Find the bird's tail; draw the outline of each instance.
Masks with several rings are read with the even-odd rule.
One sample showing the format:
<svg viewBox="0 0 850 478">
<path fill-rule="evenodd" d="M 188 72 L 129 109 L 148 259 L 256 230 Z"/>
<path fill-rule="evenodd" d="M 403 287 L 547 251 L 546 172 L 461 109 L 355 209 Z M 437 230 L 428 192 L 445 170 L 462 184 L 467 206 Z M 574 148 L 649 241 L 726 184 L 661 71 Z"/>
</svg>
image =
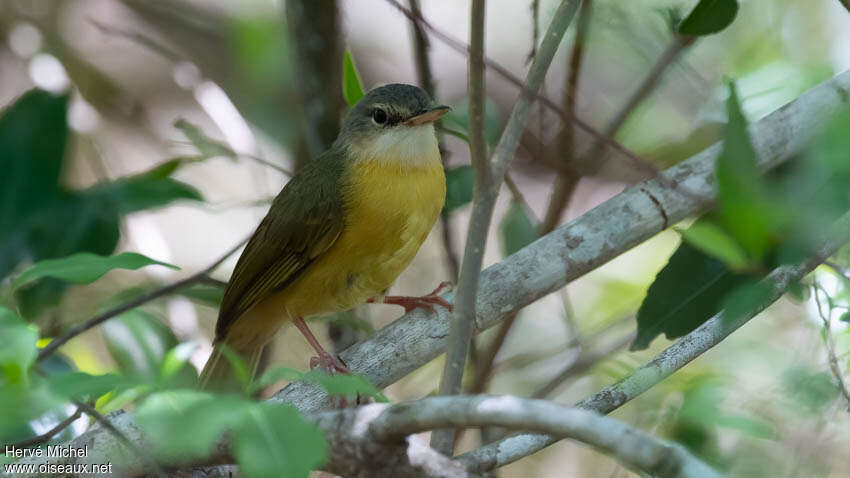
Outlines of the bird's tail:
<svg viewBox="0 0 850 478">
<path fill-rule="evenodd" d="M 264 347 L 256 347 L 249 351 L 243 351 L 235 350 L 223 342 L 216 342 L 213 351 L 199 377 L 199 389 L 223 392 L 241 392 L 254 378 Z"/>
</svg>

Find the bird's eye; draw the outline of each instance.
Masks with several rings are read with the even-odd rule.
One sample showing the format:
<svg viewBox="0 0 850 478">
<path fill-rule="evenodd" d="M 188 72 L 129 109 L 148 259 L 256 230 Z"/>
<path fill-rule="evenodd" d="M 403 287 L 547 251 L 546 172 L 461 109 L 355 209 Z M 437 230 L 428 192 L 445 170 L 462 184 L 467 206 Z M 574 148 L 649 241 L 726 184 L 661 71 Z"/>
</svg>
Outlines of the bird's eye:
<svg viewBox="0 0 850 478">
<path fill-rule="evenodd" d="M 382 125 L 386 123 L 388 119 L 387 113 L 383 109 L 377 108 L 372 112 L 372 118 L 375 123 L 379 125 Z"/>
</svg>

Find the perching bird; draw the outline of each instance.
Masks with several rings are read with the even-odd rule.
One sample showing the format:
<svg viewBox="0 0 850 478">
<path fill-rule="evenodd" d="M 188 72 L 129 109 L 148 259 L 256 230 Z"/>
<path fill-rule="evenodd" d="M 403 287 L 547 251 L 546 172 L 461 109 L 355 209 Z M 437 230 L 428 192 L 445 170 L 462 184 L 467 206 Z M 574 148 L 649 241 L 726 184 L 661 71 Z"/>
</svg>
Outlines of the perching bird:
<svg viewBox="0 0 850 478">
<path fill-rule="evenodd" d="M 347 366 L 325 351 L 310 331 L 303 319 L 343 311 L 371 300 L 401 305 L 407 310 L 420 306 L 431 308 L 437 304 L 449 308 L 449 304 L 437 295 L 437 290 L 424 297 L 381 297 L 412 260 L 440 214 L 445 198 L 445 179 L 433 123 L 451 108 L 434 104 L 426 91 L 412 85 L 392 84 L 372 89 L 350 110 L 331 149 L 304 165 L 282 189 L 240 256 L 224 295 L 217 322 L 214 350 L 201 375 L 201 387 L 234 388 L 234 363 L 223 350 L 227 348 L 244 361 L 249 375 L 254 375 L 263 348 L 283 324 L 292 321 L 317 352 L 319 365 L 332 372 L 347 372 Z"/>
</svg>

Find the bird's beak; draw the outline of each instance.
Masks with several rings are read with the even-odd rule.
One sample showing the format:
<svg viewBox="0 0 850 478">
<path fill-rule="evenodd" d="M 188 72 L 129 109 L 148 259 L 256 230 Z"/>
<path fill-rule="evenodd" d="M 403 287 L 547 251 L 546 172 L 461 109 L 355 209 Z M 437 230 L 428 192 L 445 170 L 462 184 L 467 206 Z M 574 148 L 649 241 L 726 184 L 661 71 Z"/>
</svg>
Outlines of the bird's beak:
<svg viewBox="0 0 850 478">
<path fill-rule="evenodd" d="M 440 105 L 431 108 L 414 116 L 401 124 L 408 126 L 417 126 L 432 123 L 451 110 L 450 106 Z"/>
</svg>

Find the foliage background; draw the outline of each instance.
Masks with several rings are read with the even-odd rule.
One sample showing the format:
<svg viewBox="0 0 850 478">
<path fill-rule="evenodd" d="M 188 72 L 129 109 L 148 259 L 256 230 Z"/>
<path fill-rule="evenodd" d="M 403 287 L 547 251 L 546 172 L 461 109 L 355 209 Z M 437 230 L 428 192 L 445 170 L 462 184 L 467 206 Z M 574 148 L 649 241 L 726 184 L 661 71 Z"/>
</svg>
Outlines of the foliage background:
<svg viewBox="0 0 850 478">
<path fill-rule="evenodd" d="M 26 313 L 46 335 L 91 317 L 133 289 L 169 282 L 206 266 L 247 235 L 287 178 L 246 156 L 257 156 L 292 169 L 298 124 L 291 49 L 280 1 L 144 2 L 114 0 L 13 1 L 0 2 L 0 107 L 7 105 L 34 86 L 60 90 L 71 84 L 67 120 L 72 129 L 59 184 L 35 184 L 14 197 L 23 199 L 18 208 L 46 205 L 56 214 L 21 241 L 30 250 L 59 258 L 80 245 L 70 244 L 68 224 L 82 224 L 82 249 L 108 254 L 117 242 L 117 251 L 135 251 L 181 267 L 180 272 L 154 266 L 138 271 L 111 271 L 105 279 L 86 286 L 67 286 L 50 280 L 27 292 Z M 850 476 L 847 403 L 840 401 L 827 367 L 822 326 L 810 295 L 797 302 L 784 299 L 702 358 L 613 414 L 651 432 L 689 445 L 700 456 L 738 476 Z M 850 14 L 835 0 L 752 0 L 743 2 L 736 21 L 722 33 L 701 40 L 663 78 L 658 90 L 633 114 L 616 139 L 659 165 L 672 164 L 720 139 L 726 121 L 724 77 L 736 79 L 745 115 L 752 122 L 799 95 L 802 91 L 850 67 Z M 529 395 L 558 372 L 579 351 L 572 346 L 576 337 L 597 337 L 598 343 L 620 343 L 634 328 L 633 316 L 653 278 L 678 244 L 679 235 L 666 232 L 524 310 L 499 357 L 490 392 Z M 685 11 L 696 2 L 596 0 L 577 101 L 579 115 L 591 124 L 605 125 L 670 41 L 669 17 Z M 196 297 L 176 296 L 155 302 L 71 341 L 62 351 L 77 369 L 94 374 L 145 366 L 139 354 L 161 361 L 163 351 L 151 350 L 151 337 L 159 333 L 165 351 L 179 341 L 199 344 L 190 362 L 200 368 L 207 355 L 217 309 Z M 383 0 L 341 1 L 343 37 L 368 88 L 386 82 L 416 82 L 408 21 Z M 553 153 L 533 147 L 522 148 L 512 174 L 531 210 L 521 210 L 518 221 L 507 190 L 502 193 L 485 260 L 488 265 L 503 257 L 506 247 L 528 230 L 523 217 L 542 218 L 554 176 L 541 157 Z M 486 53 L 522 77 L 533 38 L 529 2 L 488 1 Z M 501 476 L 631 476 L 612 461 L 571 443 L 561 443 L 504 469 Z M 667 343 L 657 338 L 648 350 L 628 353 L 623 346 L 562 386 L 552 396 L 568 405 L 638 367 Z M 613 155 L 596 174 L 582 179 L 564 219 L 579 215 L 613 195 L 641 174 Z M 466 85 L 466 58 L 433 40 L 431 54 L 439 101 L 455 106 L 461 124 Z M 439 230 L 434 232 L 394 290 L 423 294 L 448 277 Z M 174 121 L 183 118 L 242 155 L 236 160 L 201 151 L 202 160 L 184 162 L 171 173 L 152 178 L 139 175 L 173 158 L 199 158 Z M 468 38 L 468 5 L 465 2 L 422 1 L 423 14 L 437 26 L 459 38 Z M 438 358 L 385 392 L 392 401 L 427 395 L 437 387 L 442 362 Z M 489 127 L 497 135 L 518 90 L 490 72 L 488 75 Z M 312 352 L 292 328 L 280 333 L 270 362 L 304 370 Z M 364 306 L 346 320 L 376 328 L 398 316 L 398 309 L 383 306 Z M 544 85 L 549 98 L 561 98 L 570 41 L 560 51 Z M 556 117 L 537 111 L 528 130 L 545 144 L 555 144 Z M 135 175 L 136 180 L 149 180 L 119 195 L 97 196 L 98 203 L 86 203 L 88 196 L 105 191 L 106 182 Z M 469 164 L 467 145 L 457 138 L 445 137 L 449 168 Z M 835 323 L 835 347 L 842 367 L 849 367 L 850 333 L 845 323 Z M 463 244 L 469 205 L 461 205 L 451 213 L 454 244 Z M 822 269 L 817 276 L 834 297 L 843 297 L 846 284 Z M 45 145 L 54 145 L 55 120 L 44 116 L 29 119 L 43 128 Z M 556 2 L 540 1 L 540 25 L 546 24 Z M 23 265 L 0 257 L 0 277 Z M 235 256 L 214 275 L 222 281 L 228 278 Z M 459 194 L 469 190 L 469 179 L 459 178 Z M 466 434 L 462 447 L 474 446 L 475 434 Z M 18 244 L 6 230 L 2 246 Z M 77 432 L 84 429 L 86 418 L 74 425 Z"/>
</svg>

